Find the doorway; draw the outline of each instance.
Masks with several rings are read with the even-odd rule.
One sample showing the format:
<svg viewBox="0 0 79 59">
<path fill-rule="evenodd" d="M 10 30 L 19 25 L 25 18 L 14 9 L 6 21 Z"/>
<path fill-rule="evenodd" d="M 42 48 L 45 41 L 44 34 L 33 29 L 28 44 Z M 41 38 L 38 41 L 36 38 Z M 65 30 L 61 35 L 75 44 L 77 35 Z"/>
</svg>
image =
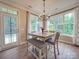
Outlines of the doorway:
<svg viewBox="0 0 79 59">
<path fill-rule="evenodd" d="M 17 16 L 8 14 L 0 14 L 2 15 L 1 22 L 1 29 L 2 27 L 1 31 L 2 39 L 1 38 L 2 45 L 1 43 L 2 49 L 2 50 L 10 48 L 16 46 L 18 43 L 18 32 L 17 28 L 18 30 L 17 23 Z"/>
</svg>

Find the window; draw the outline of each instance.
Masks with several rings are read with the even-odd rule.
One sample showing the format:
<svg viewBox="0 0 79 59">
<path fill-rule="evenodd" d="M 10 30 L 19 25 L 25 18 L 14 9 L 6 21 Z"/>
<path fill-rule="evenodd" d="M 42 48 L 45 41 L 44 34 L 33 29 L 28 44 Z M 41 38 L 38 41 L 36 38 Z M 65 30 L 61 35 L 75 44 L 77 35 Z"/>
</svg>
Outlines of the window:
<svg viewBox="0 0 79 59">
<path fill-rule="evenodd" d="M 17 15 L 17 10 L 14 10 L 13 8 L 1 7 L 0 5 L 0 12 L 4 12 L 12 14 Z"/>
<path fill-rule="evenodd" d="M 30 14 L 30 32 L 34 32 L 39 31 L 39 21 L 38 16 L 37 16 Z"/>
<path fill-rule="evenodd" d="M 48 25 L 48 30 L 51 31 L 55 31 L 62 32 L 63 28 L 62 19 L 64 18 L 61 16 L 53 16 L 55 17 L 51 17 L 49 20 L 48 18 L 47 25 L 48 23 L 47 27 Z"/>
<path fill-rule="evenodd" d="M 73 35 L 74 29 L 73 30 L 74 22 L 74 12 L 69 12 L 71 13 L 67 13 L 54 16 L 50 17 L 50 19 L 48 19 L 47 24 L 47 29 L 50 31 L 54 31 L 61 32 L 63 34 L 69 35 Z"/>
<path fill-rule="evenodd" d="M 55 28 L 55 31 L 59 32 L 63 32 L 63 17 L 60 15 L 58 15 L 54 17 L 55 25 L 54 24 Z"/>
<path fill-rule="evenodd" d="M 69 34 L 72 35 L 73 33 L 73 24 L 74 26 L 73 22 L 74 18 L 73 13 L 67 13 L 69 14 L 65 14 L 64 17 L 64 32 L 65 34 Z"/>
<path fill-rule="evenodd" d="M 50 31 L 54 31 L 55 29 L 55 25 L 54 27 L 55 24 L 53 18 L 49 18 L 47 21 L 47 30 Z"/>
</svg>

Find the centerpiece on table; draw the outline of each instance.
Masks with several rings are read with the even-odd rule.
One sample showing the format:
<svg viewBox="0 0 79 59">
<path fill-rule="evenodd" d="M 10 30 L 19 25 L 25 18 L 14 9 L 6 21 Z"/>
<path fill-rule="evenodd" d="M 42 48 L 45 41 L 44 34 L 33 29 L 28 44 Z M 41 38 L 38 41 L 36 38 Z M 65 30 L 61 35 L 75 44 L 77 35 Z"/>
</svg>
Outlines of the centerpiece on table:
<svg viewBox="0 0 79 59">
<path fill-rule="evenodd" d="M 42 26 L 41 28 L 42 34 L 44 32 L 44 28 Z"/>
</svg>

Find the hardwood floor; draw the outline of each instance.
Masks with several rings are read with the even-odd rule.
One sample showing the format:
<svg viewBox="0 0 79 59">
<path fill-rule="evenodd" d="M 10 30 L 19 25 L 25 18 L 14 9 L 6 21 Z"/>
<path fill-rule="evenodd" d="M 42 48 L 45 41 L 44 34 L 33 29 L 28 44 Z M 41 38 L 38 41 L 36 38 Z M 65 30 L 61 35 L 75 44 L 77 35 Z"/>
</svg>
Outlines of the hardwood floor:
<svg viewBox="0 0 79 59">
<path fill-rule="evenodd" d="M 35 57 L 31 54 L 29 53 L 31 52 L 27 53 L 27 49 L 26 45 L 21 45 L 23 46 L 19 46 L 15 48 L 14 48 L 4 51 L 0 52 L 0 59 L 35 59 Z M 60 55 L 57 55 L 57 59 L 79 59 L 79 47 L 74 47 L 76 46 L 69 45 L 62 43 L 59 44 Z M 53 48 L 49 50 L 51 51 L 48 52 L 48 59 L 54 59 Z"/>
</svg>

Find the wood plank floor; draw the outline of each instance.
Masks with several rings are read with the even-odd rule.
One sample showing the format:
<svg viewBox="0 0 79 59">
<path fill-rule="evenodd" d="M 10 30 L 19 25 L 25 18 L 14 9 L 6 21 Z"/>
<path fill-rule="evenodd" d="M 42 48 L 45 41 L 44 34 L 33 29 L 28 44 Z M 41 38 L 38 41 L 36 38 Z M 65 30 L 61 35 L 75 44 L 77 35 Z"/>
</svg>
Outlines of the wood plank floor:
<svg viewBox="0 0 79 59">
<path fill-rule="evenodd" d="M 29 53 L 31 52 L 27 53 L 27 49 L 26 45 L 23 45 L 15 48 L 14 48 L 4 51 L 0 52 L 0 59 L 35 59 L 35 57 L 31 54 Z M 57 55 L 57 59 L 79 59 L 79 47 L 77 47 L 69 45 L 62 43 L 59 44 L 60 55 Z M 53 49 L 49 49 L 51 50 L 48 52 L 48 59 L 54 59 Z"/>
</svg>

